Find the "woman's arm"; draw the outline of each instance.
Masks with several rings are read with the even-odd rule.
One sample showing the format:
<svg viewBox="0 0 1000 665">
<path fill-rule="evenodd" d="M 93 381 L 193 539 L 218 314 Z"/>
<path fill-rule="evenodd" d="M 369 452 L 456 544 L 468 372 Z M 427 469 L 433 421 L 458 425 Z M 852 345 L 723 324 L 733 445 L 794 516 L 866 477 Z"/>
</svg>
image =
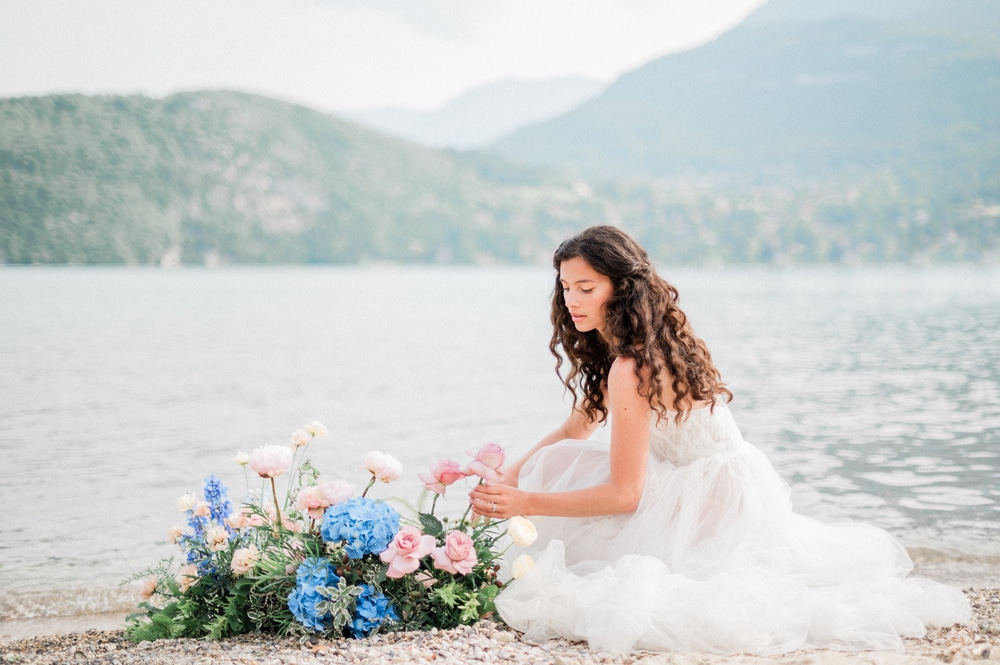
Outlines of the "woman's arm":
<svg viewBox="0 0 1000 665">
<path fill-rule="evenodd" d="M 540 492 L 527 492 L 505 485 L 480 485 L 470 493 L 474 512 L 487 517 L 505 518 L 517 515 L 590 516 L 631 512 L 637 508 L 644 487 L 649 436 L 650 409 L 647 401 L 639 392 L 639 382 L 634 370 L 634 360 L 626 358 L 618 358 L 613 362 L 608 379 L 608 400 L 612 420 L 610 458 L 610 480 L 600 485 L 575 491 L 550 493 Z"/>
</svg>

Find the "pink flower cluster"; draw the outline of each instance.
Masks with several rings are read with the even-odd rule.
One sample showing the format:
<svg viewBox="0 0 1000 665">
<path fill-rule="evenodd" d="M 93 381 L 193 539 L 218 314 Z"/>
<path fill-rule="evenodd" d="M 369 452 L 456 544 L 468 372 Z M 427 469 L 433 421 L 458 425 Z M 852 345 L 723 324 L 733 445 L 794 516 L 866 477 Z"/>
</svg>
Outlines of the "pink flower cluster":
<svg viewBox="0 0 1000 665">
<path fill-rule="evenodd" d="M 398 579 L 417 570 L 421 560 L 429 554 L 432 558 L 434 567 L 445 572 L 464 575 L 470 573 L 478 562 L 473 540 L 464 532 L 457 530 L 448 533 L 443 546 L 435 547 L 436 543 L 433 537 L 422 533 L 419 529 L 413 526 L 405 526 L 400 529 L 387 549 L 380 554 L 381 560 L 389 565 L 386 575 L 390 578 Z"/>
<path fill-rule="evenodd" d="M 312 520 L 322 520 L 324 511 L 329 507 L 347 500 L 353 495 L 354 488 L 342 479 L 330 482 L 306 487 L 299 491 L 294 506 L 300 510 L 307 511 Z"/>
<path fill-rule="evenodd" d="M 505 461 L 504 448 L 493 442 L 484 444 L 478 451 L 467 452 L 474 459 L 463 469 L 459 463 L 450 459 L 441 460 L 431 467 L 429 474 L 418 474 L 426 489 L 440 495 L 444 495 L 446 488 L 462 478 L 470 476 L 477 476 L 487 482 L 493 482 L 503 478 L 503 465 Z"/>
</svg>

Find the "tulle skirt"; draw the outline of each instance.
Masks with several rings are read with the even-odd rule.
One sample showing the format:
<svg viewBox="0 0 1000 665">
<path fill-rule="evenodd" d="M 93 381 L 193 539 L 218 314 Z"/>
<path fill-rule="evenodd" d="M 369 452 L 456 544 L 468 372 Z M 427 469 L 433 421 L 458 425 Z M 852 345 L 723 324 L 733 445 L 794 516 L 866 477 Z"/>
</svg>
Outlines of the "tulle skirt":
<svg viewBox="0 0 1000 665">
<path fill-rule="evenodd" d="M 759 450 L 742 440 L 732 450 L 704 457 L 682 466 L 650 460 L 643 497 L 635 513 L 591 518 L 531 518 L 540 532 L 534 547 L 511 552 L 511 558 L 527 551 L 535 558 L 535 567 L 505 588 L 496 602 L 500 617 L 538 643 L 556 637 L 586 641 L 596 650 L 619 654 L 632 650 L 776 654 L 810 646 L 849 650 L 903 650 L 902 636 L 922 636 L 927 625 L 944 626 L 969 619 L 971 608 L 960 590 L 928 580 L 907 577 L 913 565 L 903 547 L 882 529 L 862 524 L 825 524 L 791 512 L 788 487 Z M 522 469 L 518 486 L 527 490 L 570 491 L 608 481 L 608 444 L 566 440 L 540 450 Z"/>
</svg>

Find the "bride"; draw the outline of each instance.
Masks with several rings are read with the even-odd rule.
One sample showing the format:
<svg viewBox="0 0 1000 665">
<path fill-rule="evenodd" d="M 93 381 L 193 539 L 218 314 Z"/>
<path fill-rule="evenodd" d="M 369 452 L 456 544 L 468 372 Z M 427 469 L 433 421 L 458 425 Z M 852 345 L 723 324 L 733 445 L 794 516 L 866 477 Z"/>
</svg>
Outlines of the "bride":
<svg viewBox="0 0 1000 665">
<path fill-rule="evenodd" d="M 540 536 L 530 551 L 536 565 L 504 589 L 496 603 L 501 618 L 536 642 L 558 637 L 588 641 L 592 648 L 618 654 L 632 649 L 773 654 L 804 648 L 903 650 L 902 636 L 922 636 L 927 625 L 947 625 L 969 619 L 969 604 L 960 590 L 907 575 L 913 565 L 902 546 L 883 530 L 862 524 L 825 525 L 791 511 L 788 488 L 761 452 L 743 439 L 726 406 L 731 397 L 704 343 L 696 337 L 678 303 L 678 291 L 656 273 L 644 250 L 625 233 L 611 226 L 595 226 L 561 243 L 553 258 L 558 275 L 550 313 L 554 328 L 550 344 L 558 368 L 568 359 L 564 382 L 574 398 L 568 419 L 507 469 L 505 483 L 480 485 L 469 494 L 474 512 L 490 518 L 532 515 Z M 610 420 L 610 443 L 587 441 L 593 430 Z"/>
</svg>

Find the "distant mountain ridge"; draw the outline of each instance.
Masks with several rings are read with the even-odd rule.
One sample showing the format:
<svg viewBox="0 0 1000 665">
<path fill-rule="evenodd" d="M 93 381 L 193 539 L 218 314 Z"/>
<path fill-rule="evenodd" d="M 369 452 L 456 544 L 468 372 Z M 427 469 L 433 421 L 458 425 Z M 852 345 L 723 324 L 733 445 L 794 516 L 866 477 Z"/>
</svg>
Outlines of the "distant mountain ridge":
<svg viewBox="0 0 1000 665">
<path fill-rule="evenodd" d="M 348 118 L 378 131 L 436 148 L 471 149 L 485 146 L 518 128 L 560 115 L 599 93 L 607 85 L 600 81 L 583 77 L 564 77 L 550 80 L 530 81 L 509 79 L 471 89 L 434 111 L 421 111 L 397 107 L 379 108 L 344 114 Z"/>
<path fill-rule="evenodd" d="M 750 182 L 859 177 L 866 172 L 890 170 L 911 195 L 937 191 L 968 200 L 1000 201 L 1000 112 L 1000 35 L 982 27 L 998 25 L 997 13 L 972 0 L 886 0 L 877 3 L 854 0 L 771 0 L 743 23 L 706 46 L 661 58 L 621 77 L 596 98 L 555 119 L 519 130 L 493 144 L 490 149 L 515 161 L 568 168 L 584 176 L 683 177 L 735 178 Z"/>
</svg>

